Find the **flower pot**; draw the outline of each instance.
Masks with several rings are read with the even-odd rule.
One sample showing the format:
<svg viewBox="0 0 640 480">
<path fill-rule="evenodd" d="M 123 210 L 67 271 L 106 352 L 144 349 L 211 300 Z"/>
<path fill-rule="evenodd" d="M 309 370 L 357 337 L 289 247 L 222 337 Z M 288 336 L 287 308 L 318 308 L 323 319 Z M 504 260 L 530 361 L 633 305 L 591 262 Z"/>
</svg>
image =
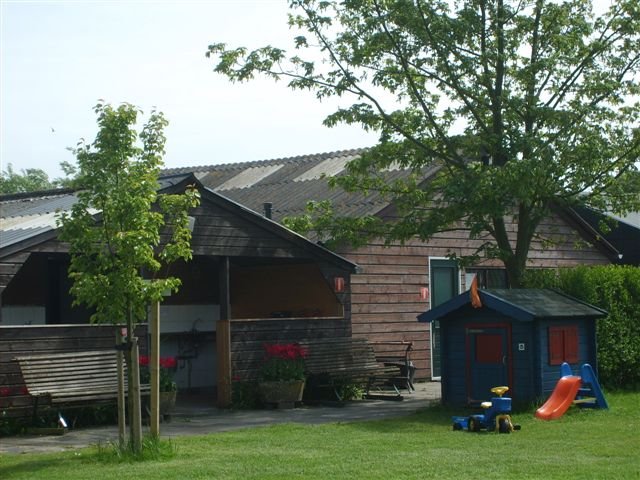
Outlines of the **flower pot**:
<svg viewBox="0 0 640 480">
<path fill-rule="evenodd" d="M 293 408 L 296 402 L 301 402 L 305 384 L 305 380 L 294 380 L 292 381 L 264 381 L 259 383 L 259 390 L 263 401 L 267 404 L 275 404 L 279 408 Z"/>
<path fill-rule="evenodd" d="M 159 392 L 159 407 L 160 415 L 169 415 L 173 410 L 175 406 L 176 401 L 177 391 L 171 391 L 169 392 Z"/>
</svg>

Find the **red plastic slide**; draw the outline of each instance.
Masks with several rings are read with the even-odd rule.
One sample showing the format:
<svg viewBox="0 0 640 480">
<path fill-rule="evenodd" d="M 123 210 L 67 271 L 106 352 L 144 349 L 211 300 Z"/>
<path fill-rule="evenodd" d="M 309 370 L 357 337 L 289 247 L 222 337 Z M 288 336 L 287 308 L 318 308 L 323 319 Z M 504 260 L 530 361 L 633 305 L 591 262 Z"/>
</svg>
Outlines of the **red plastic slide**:
<svg viewBox="0 0 640 480">
<path fill-rule="evenodd" d="M 581 377 L 575 376 L 563 376 L 558 382 L 554 390 L 548 400 L 536 411 L 535 416 L 540 419 L 545 420 L 552 420 L 562 416 L 572 404 L 581 385 Z"/>
</svg>

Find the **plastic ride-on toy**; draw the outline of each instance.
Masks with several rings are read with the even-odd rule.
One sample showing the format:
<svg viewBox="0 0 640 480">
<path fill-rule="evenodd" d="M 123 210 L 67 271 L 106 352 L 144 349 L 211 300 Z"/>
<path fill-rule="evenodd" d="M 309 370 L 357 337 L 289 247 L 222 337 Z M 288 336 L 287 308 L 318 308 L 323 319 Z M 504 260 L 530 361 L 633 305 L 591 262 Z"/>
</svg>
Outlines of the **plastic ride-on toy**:
<svg viewBox="0 0 640 480">
<path fill-rule="evenodd" d="M 482 402 L 481 406 L 484 410 L 484 414 L 475 414 L 468 417 L 453 417 L 453 430 L 467 430 L 473 432 L 478 432 L 485 428 L 488 431 L 496 431 L 500 433 L 510 433 L 516 430 L 520 430 L 520 426 L 513 424 L 510 416 L 511 410 L 511 398 L 501 396 L 510 388 L 507 386 L 499 386 L 491 389 L 491 392 L 498 396 L 492 398 L 490 402 Z"/>
</svg>

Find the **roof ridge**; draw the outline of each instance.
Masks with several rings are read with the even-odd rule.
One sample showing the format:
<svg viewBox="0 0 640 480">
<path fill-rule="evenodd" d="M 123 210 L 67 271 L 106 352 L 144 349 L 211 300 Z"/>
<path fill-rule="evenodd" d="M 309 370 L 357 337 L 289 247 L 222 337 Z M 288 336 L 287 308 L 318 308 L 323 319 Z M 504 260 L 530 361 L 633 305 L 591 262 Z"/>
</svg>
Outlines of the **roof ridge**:
<svg viewBox="0 0 640 480">
<path fill-rule="evenodd" d="M 161 170 L 161 175 L 170 175 L 182 171 L 200 172 L 218 169 L 229 169 L 246 168 L 249 166 L 258 166 L 281 162 L 288 162 L 286 163 L 306 161 L 316 159 L 323 159 L 342 156 L 357 155 L 369 149 L 366 146 L 361 148 L 357 148 L 310 154 L 299 155 L 295 156 L 239 162 L 234 162 L 215 164 L 185 167 L 166 168 Z"/>
<path fill-rule="evenodd" d="M 23 200 L 26 199 L 43 198 L 66 195 L 73 193 L 77 190 L 76 189 L 63 187 L 63 188 L 52 189 L 27 192 L 21 192 L 5 194 L 0 194 L 0 202 Z"/>
</svg>

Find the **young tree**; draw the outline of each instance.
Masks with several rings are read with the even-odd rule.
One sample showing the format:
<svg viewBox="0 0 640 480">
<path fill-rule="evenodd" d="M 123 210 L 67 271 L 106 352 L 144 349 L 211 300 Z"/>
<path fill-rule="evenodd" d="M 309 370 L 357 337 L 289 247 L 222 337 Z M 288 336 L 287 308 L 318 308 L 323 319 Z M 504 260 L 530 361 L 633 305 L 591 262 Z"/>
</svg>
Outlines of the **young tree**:
<svg viewBox="0 0 640 480">
<path fill-rule="evenodd" d="M 616 0 L 608 11 L 594 15 L 590 0 L 460 0 L 456 1 L 398 0 L 290 0 L 289 25 L 302 31 L 295 39 L 296 56 L 270 46 L 249 52 L 246 48 L 229 49 L 223 44 L 210 45 L 207 54 L 217 59 L 215 70 L 234 81 L 247 81 L 257 74 L 288 80 L 290 88 L 314 91 L 318 98 L 352 96 L 354 103 L 331 114 L 324 122 L 328 127 L 342 121 L 380 132 L 379 144 L 351 163 L 346 174 L 329 181 L 352 192 L 377 190 L 397 206 L 398 219 L 385 223 L 378 218 L 334 219 L 330 209 L 321 209 L 310 226 L 335 237 L 364 238 L 363 232 L 384 237 L 388 241 L 402 241 L 415 236 L 427 241 L 435 233 L 450 229 L 465 229 L 472 238 L 487 238 L 471 261 L 483 256 L 503 261 L 512 287 L 520 286 L 530 246 L 540 222 L 554 206 L 584 204 L 622 214 L 640 207 L 640 102 L 640 4 L 635 0 Z M 401 181 L 388 183 L 380 172 L 395 164 L 411 169 L 414 174 Z M 510 236 L 506 224 L 511 217 L 517 225 L 517 235 Z"/>
<path fill-rule="evenodd" d="M 191 233 L 188 227 L 188 210 L 198 204 L 199 195 L 196 189 L 190 189 L 183 195 L 158 195 L 157 177 L 162 164 L 165 142 L 163 130 L 167 122 L 161 113 L 153 112 L 139 134 L 135 131 L 139 110 L 127 103 L 116 108 L 100 102 L 95 108 L 98 119 L 99 131 L 94 142 L 90 145 L 81 140 L 75 150 L 78 164 L 78 181 L 82 188 L 77 194 L 78 199 L 69 213 L 62 214 L 59 221 L 61 228 L 59 238 L 69 243 L 71 259 L 69 275 L 73 282 L 71 289 L 75 304 L 83 304 L 95 310 L 91 320 L 95 322 L 120 323 L 126 322 L 130 346 L 136 324 L 145 320 L 147 306 L 152 302 L 161 302 L 163 290 L 176 291 L 181 283 L 178 278 L 160 275 L 164 267 L 179 259 L 188 260 L 193 256 L 190 245 Z M 130 347 L 129 350 L 128 373 L 130 386 L 134 384 Z M 161 233 L 165 234 L 167 229 L 171 231 L 169 242 L 161 244 Z M 132 431 L 133 439 L 140 436 Z"/>
</svg>

